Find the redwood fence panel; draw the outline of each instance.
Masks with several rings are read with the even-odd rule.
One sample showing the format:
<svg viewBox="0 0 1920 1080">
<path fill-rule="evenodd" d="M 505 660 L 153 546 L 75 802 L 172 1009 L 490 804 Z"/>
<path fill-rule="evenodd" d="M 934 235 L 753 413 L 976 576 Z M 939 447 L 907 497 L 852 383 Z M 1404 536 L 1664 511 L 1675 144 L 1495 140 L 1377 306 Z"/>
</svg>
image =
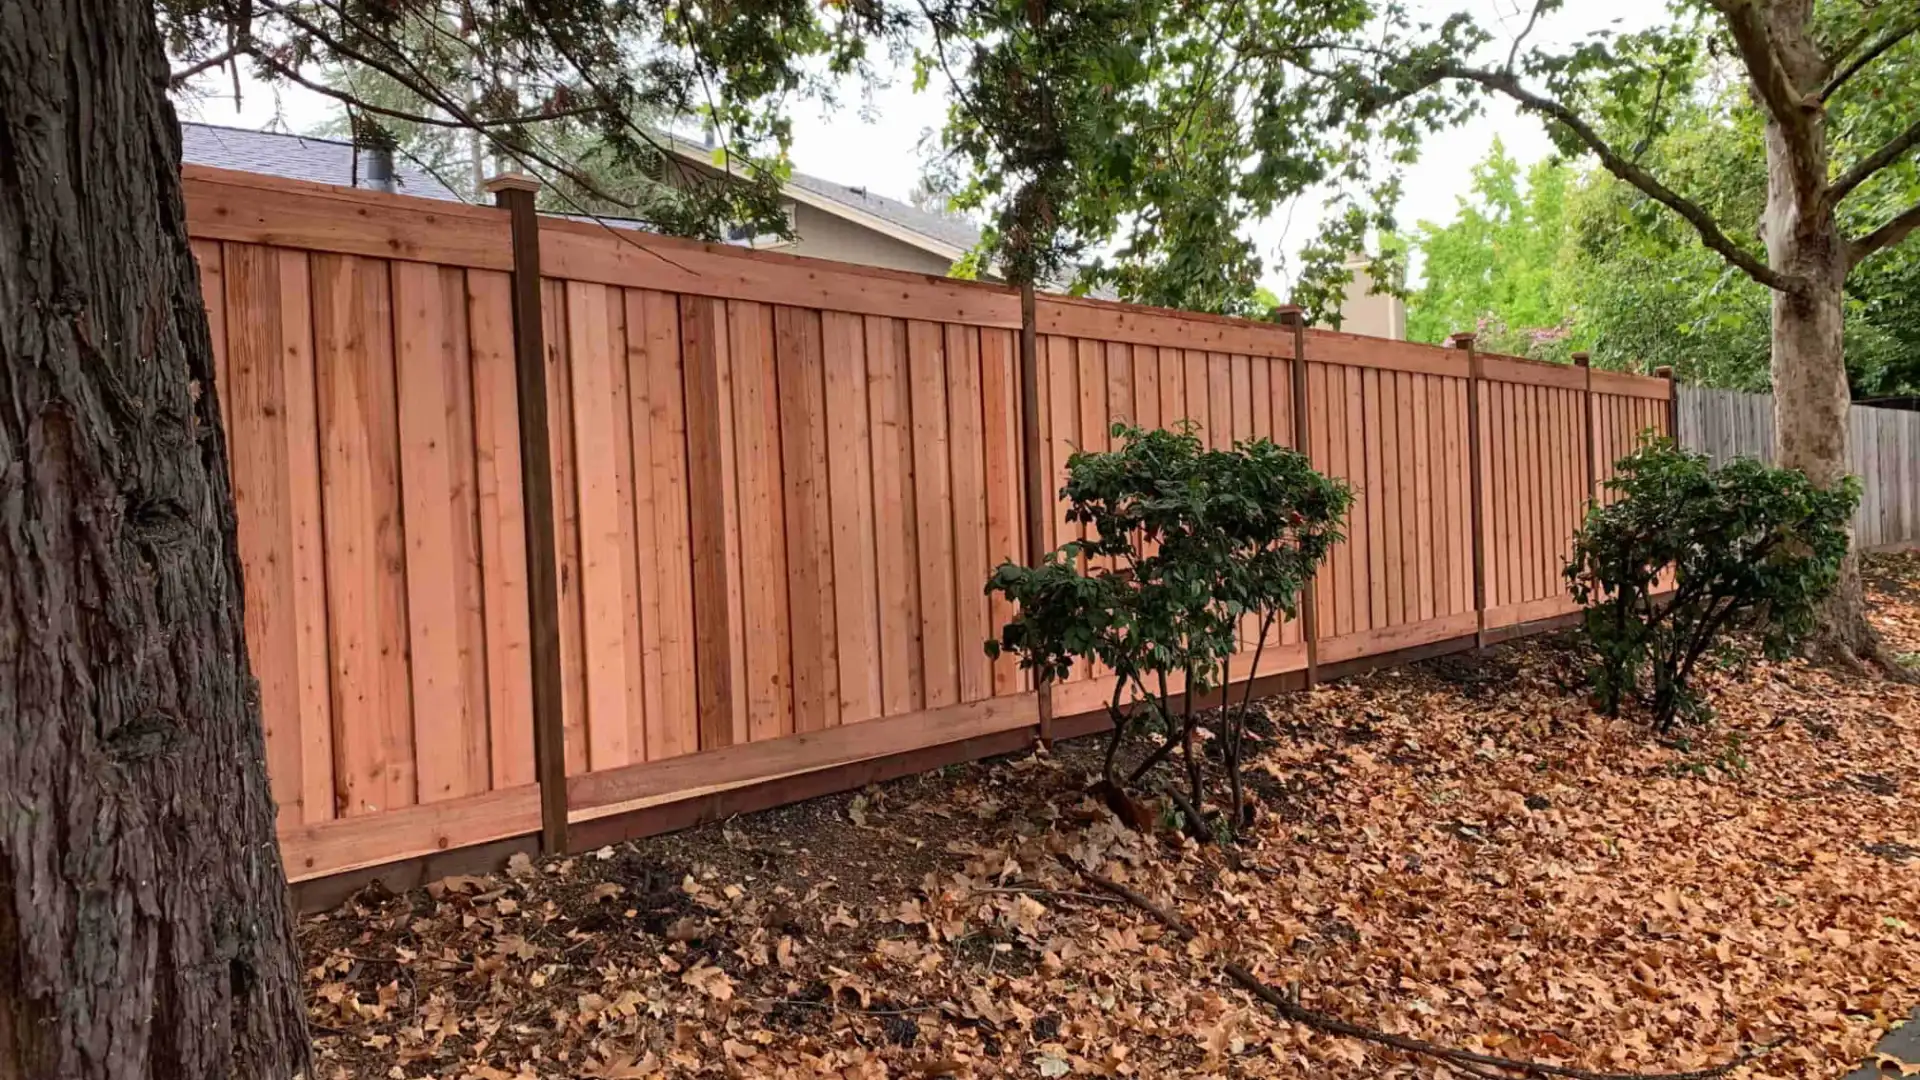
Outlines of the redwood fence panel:
<svg viewBox="0 0 1920 1080">
<path fill-rule="evenodd" d="M 1302 615 L 1266 639 L 1249 620 L 1233 679 L 1276 676 L 1532 623 L 1573 609 L 1559 571 L 1595 476 L 1646 427 L 1665 431 L 1670 382 L 1280 325 L 1049 296 L 1036 303 L 1039 458 L 1029 463 L 1021 438 L 1018 294 L 1004 288 L 678 241 L 553 218 L 540 220 L 540 318 L 515 328 L 512 232 L 506 212 L 190 168 L 187 204 L 218 354 L 216 382 L 231 444 L 251 644 L 289 878 L 300 880 L 540 831 L 525 492 L 551 484 L 557 585 L 559 744 L 564 747 L 567 819 L 580 823 L 853 763 L 1036 728 L 1043 694 L 1059 718 L 1100 712 L 1115 691 L 1113 675 L 1087 665 L 1062 684 L 1039 687 L 1008 658 L 989 662 L 980 646 L 1011 613 L 981 589 L 992 567 L 1027 551 L 1026 478 L 1036 469 L 1057 490 L 1071 452 L 1107 448 L 1111 424 L 1192 425 L 1211 447 L 1261 437 L 1301 449 L 1358 493 L 1347 536 L 1310 589 Z M 522 475 L 515 334 L 540 336 L 551 472 Z M 1041 516 L 1048 548 L 1075 536 L 1058 505 Z"/>
</svg>

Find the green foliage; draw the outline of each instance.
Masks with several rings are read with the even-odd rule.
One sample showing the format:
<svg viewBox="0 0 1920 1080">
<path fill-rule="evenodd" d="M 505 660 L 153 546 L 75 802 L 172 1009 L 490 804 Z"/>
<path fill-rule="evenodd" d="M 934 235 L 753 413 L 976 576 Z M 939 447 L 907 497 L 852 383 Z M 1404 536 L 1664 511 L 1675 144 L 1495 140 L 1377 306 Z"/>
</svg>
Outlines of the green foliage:
<svg viewBox="0 0 1920 1080">
<path fill-rule="evenodd" d="M 1741 458 L 1715 470 L 1706 457 L 1656 439 L 1619 461 L 1617 475 L 1606 483 L 1618 501 L 1591 509 L 1575 540 L 1573 559 L 1566 572 L 1574 596 L 1585 608 L 1585 631 L 1599 654 L 1596 680 L 1604 706 L 1611 712 L 1650 678 L 1649 702 L 1655 723 L 1663 732 L 1678 718 L 1700 715 L 1703 706 L 1689 685 L 1696 664 L 1732 630 L 1745 625 L 1760 630 L 1769 655 L 1779 655 L 1812 628 L 1817 605 L 1835 585 L 1848 545 L 1847 525 L 1859 500 L 1860 485 L 1854 477 L 1826 491 L 1816 487 L 1802 473 Z M 1655 595 L 1670 572 L 1671 596 Z"/>
<path fill-rule="evenodd" d="M 896 40 L 908 31 L 910 12 L 877 4 L 814 4 L 804 0 L 738 0 L 720 5 L 689 5 L 670 0 L 548 0 L 532 5 L 506 0 L 473 0 L 454 5 L 333 0 L 297 0 L 263 5 L 161 0 L 155 16 L 184 72 L 216 64 L 237 64 L 272 87 L 301 86 L 341 103 L 345 129 L 385 138 L 403 155 L 439 173 L 456 191 L 473 192 L 472 174 L 511 167 L 543 178 L 552 210 L 633 217 L 659 230 L 714 239 L 740 224 L 768 233 L 785 227 L 779 193 L 790 132 L 787 111 L 796 97 L 827 94 L 831 78 L 864 70 L 870 43 Z M 679 119 L 697 121 L 719 136 L 718 170 L 696 175 L 679 162 L 660 128 Z"/>
<path fill-rule="evenodd" d="M 1409 302 L 1408 337 L 1437 344 L 1456 332 L 1474 330 L 1482 335 L 1481 347 L 1494 352 L 1513 352 L 1514 340 L 1488 341 L 1493 324 L 1531 334 L 1521 347 L 1524 355 L 1539 356 L 1532 340 L 1564 340 L 1567 314 L 1557 285 L 1566 192 L 1573 171 L 1550 158 L 1527 171 L 1523 185 L 1520 167 L 1497 138 L 1486 160 L 1473 167 L 1472 198 L 1461 198 L 1455 220 L 1445 225 L 1420 221 L 1411 240 L 1424 257 L 1424 284 Z"/>
<path fill-rule="evenodd" d="M 1109 709 L 1115 728 L 1106 763 L 1107 782 L 1115 784 L 1114 754 L 1135 718 L 1121 706 L 1126 693 L 1135 693 L 1167 730 L 1170 749 L 1176 721 L 1191 747 L 1193 696 L 1228 685 L 1243 615 L 1259 623 L 1261 646 L 1280 620 L 1294 616 L 1298 598 L 1340 534 L 1352 495 L 1345 483 L 1316 473 L 1305 456 L 1261 439 L 1209 450 L 1185 422 L 1173 431 L 1114 426 L 1119 450 L 1071 455 L 1062 492 L 1069 522 L 1083 527 L 1087 539 L 1066 544 L 1034 568 L 1004 562 L 987 581 L 987 590 L 1012 600 L 1018 613 L 985 648 L 991 656 L 1014 653 L 1023 667 L 1050 679 L 1064 679 L 1078 661 L 1094 660 L 1115 672 L 1116 688 Z M 1238 806 L 1237 757 L 1245 709 L 1224 711 L 1222 731 Z M 1189 691 L 1177 719 L 1168 688 L 1183 680 Z M 1194 805 L 1200 802 L 1197 762 L 1187 755 Z"/>
<path fill-rule="evenodd" d="M 1000 265 L 1011 280 L 1050 280 L 1077 269 L 1076 291 L 1108 286 L 1128 301 L 1263 317 L 1255 294 L 1265 263 L 1243 229 L 1295 197 L 1317 192 L 1329 199 L 1328 234 L 1307 253 L 1311 280 L 1295 297 L 1319 315 L 1337 312 L 1345 258 L 1374 231 L 1392 229 L 1398 169 L 1411 160 L 1422 137 L 1466 116 L 1466 94 L 1449 90 L 1391 102 L 1381 86 L 1381 56 L 1431 56 L 1469 49 L 1485 37 L 1465 21 L 1420 24 L 1398 2 L 1266 0 L 933 0 L 925 5 L 934 33 L 918 52 L 919 77 L 947 81 L 953 99 L 943 139 L 959 207 L 984 210 L 991 221 L 978 265 Z"/>
<path fill-rule="evenodd" d="M 1595 367 L 1644 371 L 1670 365 L 1684 382 L 1761 391 L 1770 385 L 1771 291 L 1701 244 L 1693 227 L 1635 186 L 1576 156 L 1539 162 L 1519 185 L 1518 168 L 1498 147 L 1475 170 L 1474 192 L 1447 225 L 1421 224 L 1411 238 L 1424 258 L 1425 284 L 1409 301 L 1409 336 L 1436 343 L 1453 331 L 1479 329 L 1482 349 L 1563 361 L 1572 350 L 1590 351 Z M 1684 12 L 1672 25 L 1589 45 L 1585 59 L 1563 69 L 1567 95 L 1609 142 L 1702 209 L 1747 250 L 1763 249 L 1757 226 L 1767 194 L 1763 114 L 1742 80 L 1730 82 L 1709 57 L 1732 54 L 1719 27 Z M 1909 242 L 1882 251 L 1857 266 L 1848 283 L 1844 351 L 1855 397 L 1920 392 L 1920 313 L 1911 300 L 1920 285 L 1920 246 Z M 1829 101 L 1830 153 L 1836 165 L 1865 157 L 1920 114 L 1920 33 L 1898 42 Z M 1890 165 L 1840 205 L 1841 227 L 1858 236 L 1920 200 L 1920 167 L 1910 158 Z M 1858 42 L 1888 29 L 1895 12 L 1821 2 L 1816 20 L 1830 40 Z M 1564 152 L 1578 156 L 1585 148 L 1565 142 Z"/>
</svg>

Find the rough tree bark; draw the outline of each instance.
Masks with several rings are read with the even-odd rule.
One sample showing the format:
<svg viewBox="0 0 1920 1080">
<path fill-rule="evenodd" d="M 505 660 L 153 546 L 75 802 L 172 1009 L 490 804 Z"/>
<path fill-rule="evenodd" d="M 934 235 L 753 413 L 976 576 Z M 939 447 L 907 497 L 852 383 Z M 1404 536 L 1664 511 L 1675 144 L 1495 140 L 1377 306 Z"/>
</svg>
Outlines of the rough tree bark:
<svg viewBox="0 0 1920 1080">
<path fill-rule="evenodd" d="M 309 1065 L 300 986 L 246 644 L 227 453 L 211 391 L 212 349 L 184 227 L 177 123 L 165 96 L 166 64 L 149 5 L 118 0 L 8 0 L 0 6 L 0 1078 L 291 1077 Z"/>
</svg>

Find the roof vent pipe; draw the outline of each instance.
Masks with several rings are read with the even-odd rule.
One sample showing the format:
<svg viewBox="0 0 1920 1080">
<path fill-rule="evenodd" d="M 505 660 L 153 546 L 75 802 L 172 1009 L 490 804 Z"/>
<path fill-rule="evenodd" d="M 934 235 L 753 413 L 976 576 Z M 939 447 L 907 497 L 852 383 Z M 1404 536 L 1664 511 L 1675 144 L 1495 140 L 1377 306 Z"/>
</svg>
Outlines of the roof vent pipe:
<svg viewBox="0 0 1920 1080">
<path fill-rule="evenodd" d="M 392 193 L 395 189 L 393 153 L 391 146 L 382 144 L 356 146 L 358 180 L 357 187 Z"/>
</svg>

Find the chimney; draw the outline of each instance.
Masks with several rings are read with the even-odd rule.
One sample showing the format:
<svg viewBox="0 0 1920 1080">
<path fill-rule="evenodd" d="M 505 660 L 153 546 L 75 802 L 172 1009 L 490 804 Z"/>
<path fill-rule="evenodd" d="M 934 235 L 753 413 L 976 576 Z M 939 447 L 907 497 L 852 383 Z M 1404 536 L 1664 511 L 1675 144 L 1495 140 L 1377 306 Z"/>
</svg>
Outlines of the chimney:
<svg viewBox="0 0 1920 1080">
<path fill-rule="evenodd" d="M 357 181 L 356 186 L 363 188 L 391 193 L 395 191 L 393 151 L 390 145 L 369 142 L 355 146 Z"/>
</svg>

